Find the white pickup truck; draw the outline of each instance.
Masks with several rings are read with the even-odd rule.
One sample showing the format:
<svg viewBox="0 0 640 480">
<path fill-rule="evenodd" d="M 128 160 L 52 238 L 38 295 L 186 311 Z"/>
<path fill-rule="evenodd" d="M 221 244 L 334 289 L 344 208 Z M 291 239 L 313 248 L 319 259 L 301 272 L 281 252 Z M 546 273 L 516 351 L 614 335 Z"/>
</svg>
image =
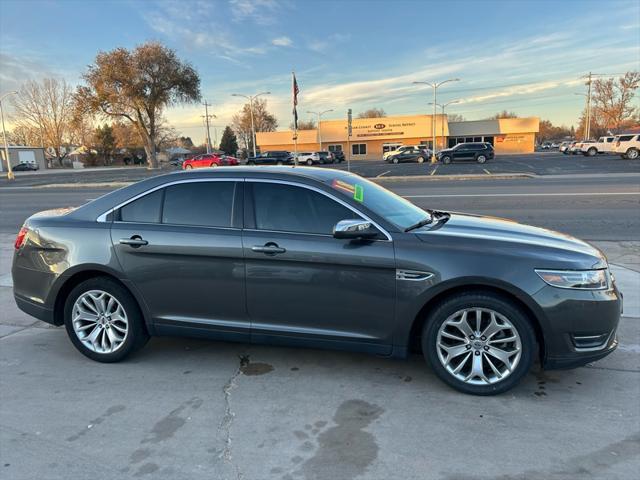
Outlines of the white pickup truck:
<svg viewBox="0 0 640 480">
<path fill-rule="evenodd" d="M 598 154 L 605 153 L 612 153 L 614 145 L 614 136 L 604 136 L 593 142 L 584 142 L 581 144 L 580 151 L 586 156 L 594 156 Z"/>
</svg>

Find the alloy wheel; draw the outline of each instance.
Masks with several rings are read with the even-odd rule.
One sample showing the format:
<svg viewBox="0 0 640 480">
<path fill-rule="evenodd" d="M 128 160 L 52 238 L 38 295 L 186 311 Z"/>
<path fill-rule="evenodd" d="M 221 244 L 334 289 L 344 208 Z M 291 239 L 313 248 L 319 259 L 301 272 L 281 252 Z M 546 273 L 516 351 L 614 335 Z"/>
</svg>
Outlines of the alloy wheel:
<svg viewBox="0 0 640 480">
<path fill-rule="evenodd" d="M 129 324 L 127 315 L 121 303 L 113 295 L 101 290 L 89 290 L 78 297 L 73 306 L 72 313 L 72 323 L 75 334 L 85 347 L 96 353 L 112 353 L 121 348 L 125 341 L 129 330 Z"/>
<path fill-rule="evenodd" d="M 447 318 L 440 327 L 437 334 L 437 354 L 439 360 L 448 373 L 462 382 L 473 385 L 488 385 L 498 383 L 508 377 L 516 369 L 522 354 L 522 341 L 516 328 L 505 316 L 493 310 L 479 307 L 460 310 Z"/>
</svg>

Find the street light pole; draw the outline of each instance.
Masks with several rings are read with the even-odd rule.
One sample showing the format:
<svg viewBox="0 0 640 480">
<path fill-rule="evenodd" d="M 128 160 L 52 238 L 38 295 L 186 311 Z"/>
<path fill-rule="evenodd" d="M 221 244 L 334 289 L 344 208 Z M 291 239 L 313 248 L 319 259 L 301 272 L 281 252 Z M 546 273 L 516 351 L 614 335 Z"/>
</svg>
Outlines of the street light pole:
<svg viewBox="0 0 640 480">
<path fill-rule="evenodd" d="M 318 121 L 318 131 L 319 147 L 319 151 L 323 151 L 322 148 L 322 144 L 321 123 L 321 118 L 323 114 L 334 111 L 332 110 L 334 109 L 330 109 L 320 112 L 307 111 L 307 114 L 308 113 L 317 115 Z"/>
<path fill-rule="evenodd" d="M 7 164 L 7 180 L 14 180 L 15 178 L 12 168 L 8 147 L 8 143 L 6 134 L 2 104 L 3 100 L 10 95 L 19 93 L 16 91 L 12 91 L 5 94 L 0 97 L 0 115 L 2 126 L 5 156 Z M 1 161 L 0 163 L 0 171 L 1 169 Z"/>
<path fill-rule="evenodd" d="M 449 79 L 439 82 L 414 81 L 413 84 L 423 84 L 431 86 L 433 89 L 433 105 L 432 132 L 433 136 L 432 155 L 431 162 L 432 164 L 437 163 L 436 152 L 436 128 L 435 124 L 437 112 L 437 88 L 448 82 L 459 81 L 458 77 L 453 79 Z"/>
<path fill-rule="evenodd" d="M 268 92 L 263 92 L 253 95 L 236 94 L 232 94 L 232 96 L 243 97 L 249 99 L 250 109 L 250 114 L 252 135 L 253 153 L 254 158 L 257 156 L 256 145 L 256 140 L 253 111 L 253 101 L 257 98 L 262 95 L 268 95 L 272 92 L 266 91 Z"/>
<path fill-rule="evenodd" d="M 444 142 L 444 128 L 445 108 L 451 104 L 455 104 L 461 102 L 458 100 L 453 100 L 444 104 L 438 104 L 436 105 L 441 107 L 442 114 L 441 129 L 441 136 Z"/>
</svg>

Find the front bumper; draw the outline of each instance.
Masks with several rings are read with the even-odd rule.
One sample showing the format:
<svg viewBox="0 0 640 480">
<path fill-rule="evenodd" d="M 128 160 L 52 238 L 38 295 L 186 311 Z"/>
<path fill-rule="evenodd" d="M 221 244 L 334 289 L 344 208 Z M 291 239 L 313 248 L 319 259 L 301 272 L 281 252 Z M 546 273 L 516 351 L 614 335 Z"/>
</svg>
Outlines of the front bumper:
<svg viewBox="0 0 640 480">
<path fill-rule="evenodd" d="M 549 286 L 543 288 L 533 297 L 543 309 L 545 316 L 543 327 L 543 333 L 545 344 L 545 353 L 542 367 L 549 369 L 574 368 L 600 359 L 612 353 L 618 347 L 617 331 L 619 320 L 622 313 L 622 296 L 615 286 L 609 291 L 591 291 L 560 289 Z"/>
</svg>

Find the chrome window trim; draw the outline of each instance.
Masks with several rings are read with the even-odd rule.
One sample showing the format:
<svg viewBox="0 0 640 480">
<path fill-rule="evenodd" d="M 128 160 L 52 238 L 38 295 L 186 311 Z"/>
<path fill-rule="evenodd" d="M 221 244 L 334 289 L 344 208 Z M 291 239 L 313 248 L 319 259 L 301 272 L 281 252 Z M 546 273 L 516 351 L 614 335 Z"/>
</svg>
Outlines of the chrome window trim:
<svg viewBox="0 0 640 480">
<path fill-rule="evenodd" d="M 244 182 L 245 178 L 229 177 L 222 178 L 207 178 L 185 179 L 168 182 L 157 186 L 150 189 L 122 202 L 114 207 L 104 212 L 96 218 L 96 222 L 103 223 L 107 223 L 106 217 L 110 214 L 132 202 L 156 191 L 160 189 L 179 184 L 188 183 L 211 182 L 229 181 L 234 182 Z M 160 225 L 163 223 L 147 222 L 124 222 L 120 221 L 116 222 L 115 221 L 111 223 L 129 224 L 130 223 L 143 223 L 151 225 Z M 213 228 L 231 228 L 233 227 L 211 227 Z M 188 225 L 191 226 L 199 226 L 197 225 Z M 201 226 L 204 227 L 210 227 L 212 226 Z"/>
<path fill-rule="evenodd" d="M 386 236 L 387 240 L 378 239 L 372 241 L 393 241 L 391 235 L 382 227 L 376 222 L 371 219 L 366 215 L 346 202 L 321 189 L 307 184 L 284 180 L 257 178 L 245 178 L 246 183 L 247 182 L 272 183 L 281 184 L 305 188 L 319 193 L 344 206 L 375 226 L 378 230 Z M 333 237 L 331 234 L 322 234 L 302 232 L 263 230 L 255 228 L 257 229 L 244 229 L 248 231 L 251 231 L 294 234 L 311 235 Z"/>
</svg>

